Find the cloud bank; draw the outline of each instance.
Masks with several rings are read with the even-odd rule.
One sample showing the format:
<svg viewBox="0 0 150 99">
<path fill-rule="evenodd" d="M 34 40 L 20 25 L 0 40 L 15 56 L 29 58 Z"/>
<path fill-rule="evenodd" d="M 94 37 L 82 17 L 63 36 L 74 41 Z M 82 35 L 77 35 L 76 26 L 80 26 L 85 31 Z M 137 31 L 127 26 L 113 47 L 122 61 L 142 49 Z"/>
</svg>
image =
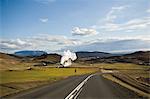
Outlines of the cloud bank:
<svg viewBox="0 0 150 99">
<path fill-rule="evenodd" d="M 150 35 L 145 36 L 129 37 L 116 37 L 104 38 L 100 38 L 93 40 L 85 40 L 69 38 L 65 36 L 51 35 L 41 35 L 39 36 L 30 38 L 22 39 L 17 39 L 9 40 L 5 39 L 1 40 L 0 44 L 1 48 L 1 52 L 12 52 L 20 50 L 42 50 L 50 52 L 61 51 L 68 49 L 76 51 L 99 51 L 116 52 L 128 50 L 128 51 L 132 50 L 150 50 L 150 38 L 149 40 Z"/>
<path fill-rule="evenodd" d="M 144 50 L 150 50 L 150 39 L 148 42 L 148 40 L 132 39 L 128 39 L 124 40 L 113 40 L 97 41 L 94 42 L 89 44 L 81 45 L 73 47 L 68 48 L 71 50 L 78 51 L 94 51 L 109 52 L 126 52 Z M 68 49 L 67 47 L 66 49 Z"/>
<path fill-rule="evenodd" d="M 80 40 L 75 39 L 66 37 L 67 36 L 53 35 L 40 35 L 38 36 L 29 38 L 19 39 L 4 39 L 0 40 L 0 44 L 1 48 L 0 51 L 3 52 L 12 52 L 20 50 L 37 50 L 35 49 L 40 50 L 49 50 L 51 51 L 60 49 L 66 46 L 70 46 L 79 45 L 81 44 Z"/>
</svg>

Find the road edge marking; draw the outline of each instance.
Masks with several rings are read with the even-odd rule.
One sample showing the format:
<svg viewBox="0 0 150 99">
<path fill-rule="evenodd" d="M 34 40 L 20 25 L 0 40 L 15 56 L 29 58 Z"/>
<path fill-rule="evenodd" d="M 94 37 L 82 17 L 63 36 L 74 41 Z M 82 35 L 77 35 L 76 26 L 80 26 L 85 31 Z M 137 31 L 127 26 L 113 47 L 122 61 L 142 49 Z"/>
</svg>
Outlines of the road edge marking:
<svg viewBox="0 0 150 99">
<path fill-rule="evenodd" d="M 88 80 L 89 79 L 93 76 L 95 75 L 93 74 L 92 74 L 90 75 L 83 80 L 77 87 L 74 87 L 76 88 L 72 90 L 69 95 L 66 96 L 65 99 L 73 99 L 73 98 L 78 96 L 75 95 L 80 95 L 78 93 L 82 91 L 80 91 L 83 86 Z"/>
</svg>

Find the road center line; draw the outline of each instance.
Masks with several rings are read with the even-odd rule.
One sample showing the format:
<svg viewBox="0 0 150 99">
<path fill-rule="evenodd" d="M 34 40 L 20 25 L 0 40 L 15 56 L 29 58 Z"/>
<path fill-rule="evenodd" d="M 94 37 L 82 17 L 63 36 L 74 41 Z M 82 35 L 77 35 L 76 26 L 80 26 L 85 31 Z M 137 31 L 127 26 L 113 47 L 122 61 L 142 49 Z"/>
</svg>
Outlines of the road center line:
<svg viewBox="0 0 150 99">
<path fill-rule="evenodd" d="M 78 96 L 81 91 L 81 89 L 83 86 L 88 80 L 90 78 L 95 75 L 93 74 L 90 75 L 85 79 L 72 91 L 65 99 L 75 99 L 73 98 L 77 97 L 77 94 Z"/>
</svg>

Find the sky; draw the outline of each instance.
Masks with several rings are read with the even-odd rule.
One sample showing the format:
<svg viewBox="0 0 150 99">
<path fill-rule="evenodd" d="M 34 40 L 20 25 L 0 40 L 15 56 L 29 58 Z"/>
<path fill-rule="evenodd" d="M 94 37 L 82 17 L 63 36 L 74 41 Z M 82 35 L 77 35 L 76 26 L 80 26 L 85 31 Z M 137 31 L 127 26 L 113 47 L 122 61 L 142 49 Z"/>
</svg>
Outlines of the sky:
<svg viewBox="0 0 150 99">
<path fill-rule="evenodd" d="M 150 0 L 0 0 L 0 24 L 0 45 L 1 47 L 0 52 L 12 53 L 16 51 L 25 50 L 39 50 L 46 51 L 50 53 L 57 52 L 55 53 L 60 53 L 65 50 L 69 49 L 73 51 L 95 51 L 118 52 L 124 52 L 144 50 L 150 50 Z"/>
</svg>

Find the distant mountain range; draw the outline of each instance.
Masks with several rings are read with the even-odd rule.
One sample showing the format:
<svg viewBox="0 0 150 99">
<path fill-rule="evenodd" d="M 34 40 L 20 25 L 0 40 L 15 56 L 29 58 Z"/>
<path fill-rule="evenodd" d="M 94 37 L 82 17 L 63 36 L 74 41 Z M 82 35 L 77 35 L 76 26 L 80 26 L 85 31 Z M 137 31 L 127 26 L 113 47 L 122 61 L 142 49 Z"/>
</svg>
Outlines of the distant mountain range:
<svg viewBox="0 0 150 99">
<path fill-rule="evenodd" d="M 19 51 L 14 53 L 14 55 L 24 57 L 28 57 L 26 56 L 30 57 L 34 57 L 38 56 L 47 55 L 47 52 L 43 51 L 32 51 L 26 50 L 28 51 Z"/>
</svg>

